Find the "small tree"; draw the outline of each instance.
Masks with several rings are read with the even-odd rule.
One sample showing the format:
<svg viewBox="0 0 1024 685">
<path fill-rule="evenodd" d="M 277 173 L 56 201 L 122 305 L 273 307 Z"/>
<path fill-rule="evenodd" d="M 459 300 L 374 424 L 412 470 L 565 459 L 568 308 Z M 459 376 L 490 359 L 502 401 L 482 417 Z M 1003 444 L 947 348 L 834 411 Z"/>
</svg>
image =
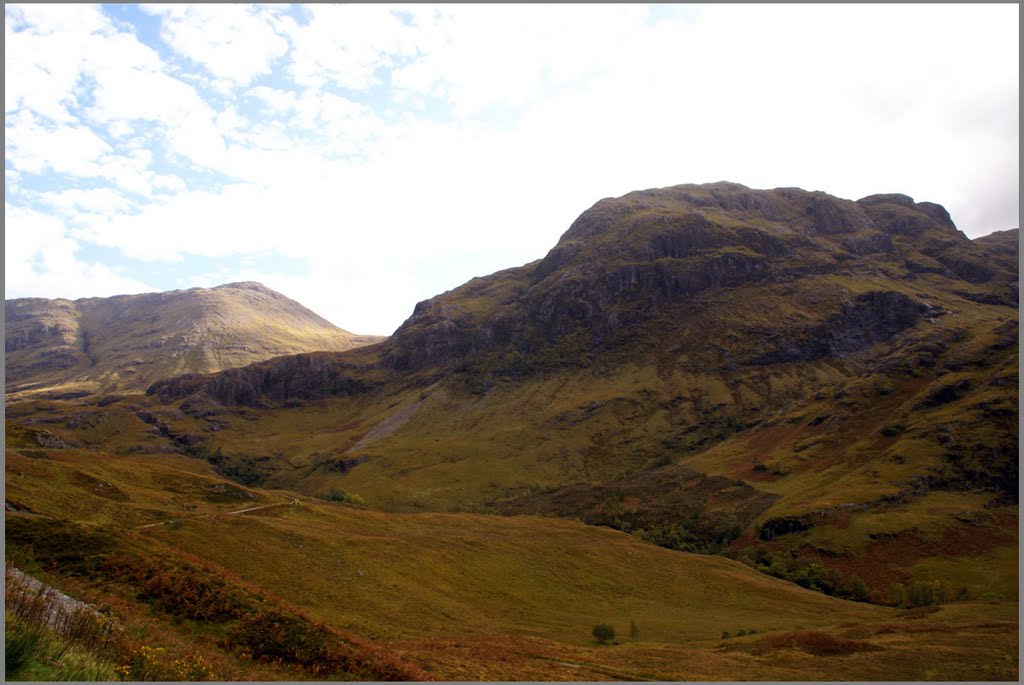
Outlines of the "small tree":
<svg viewBox="0 0 1024 685">
<path fill-rule="evenodd" d="M 603 644 L 608 643 L 613 641 L 615 637 L 615 631 L 614 627 L 608 624 L 602 623 L 594 626 L 592 630 L 592 635 L 599 643 Z"/>
<path fill-rule="evenodd" d="M 907 591 L 905 586 L 901 583 L 895 583 L 890 588 L 890 596 L 892 603 L 898 606 L 903 606 L 907 601 Z"/>
<path fill-rule="evenodd" d="M 855 575 L 851 579 L 851 593 L 852 597 L 855 601 L 866 602 L 869 598 L 869 592 L 863 580 L 859 576 Z"/>
<path fill-rule="evenodd" d="M 635 642 L 639 636 L 639 632 L 638 627 L 635 620 L 631 619 L 630 624 L 630 639 Z"/>
</svg>

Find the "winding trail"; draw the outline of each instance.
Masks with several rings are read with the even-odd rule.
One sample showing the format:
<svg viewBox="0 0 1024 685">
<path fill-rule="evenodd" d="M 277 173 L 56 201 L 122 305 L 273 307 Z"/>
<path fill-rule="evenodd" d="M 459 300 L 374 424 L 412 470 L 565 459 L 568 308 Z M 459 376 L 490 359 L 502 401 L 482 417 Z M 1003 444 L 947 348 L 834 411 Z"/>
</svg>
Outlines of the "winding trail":
<svg viewBox="0 0 1024 685">
<path fill-rule="evenodd" d="M 235 511 L 207 513 L 184 517 L 178 517 L 158 522 L 135 527 L 131 530 L 135 531 L 167 525 L 176 521 L 193 518 L 211 517 L 219 515 L 237 515 L 255 511 L 274 507 L 289 506 L 298 506 L 301 502 L 297 499 L 291 499 L 290 501 L 267 504 Z"/>
</svg>

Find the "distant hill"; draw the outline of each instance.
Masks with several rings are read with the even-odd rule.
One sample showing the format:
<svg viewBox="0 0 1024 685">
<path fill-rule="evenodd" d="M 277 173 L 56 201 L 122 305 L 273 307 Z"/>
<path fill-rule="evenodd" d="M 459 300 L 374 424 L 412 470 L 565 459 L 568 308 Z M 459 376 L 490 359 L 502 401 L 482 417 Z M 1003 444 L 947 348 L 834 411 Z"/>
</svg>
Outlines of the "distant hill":
<svg viewBox="0 0 1024 685">
<path fill-rule="evenodd" d="M 8 398 L 28 395 L 71 396 L 99 392 L 141 392 L 157 379 L 180 374 L 214 372 L 278 356 L 321 350 L 340 351 L 380 341 L 380 337 L 355 335 L 335 326 L 298 303 L 256 282 L 242 282 L 207 288 L 78 300 L 29 298 L 5 300 L 6 391 Z"/>
</svg>

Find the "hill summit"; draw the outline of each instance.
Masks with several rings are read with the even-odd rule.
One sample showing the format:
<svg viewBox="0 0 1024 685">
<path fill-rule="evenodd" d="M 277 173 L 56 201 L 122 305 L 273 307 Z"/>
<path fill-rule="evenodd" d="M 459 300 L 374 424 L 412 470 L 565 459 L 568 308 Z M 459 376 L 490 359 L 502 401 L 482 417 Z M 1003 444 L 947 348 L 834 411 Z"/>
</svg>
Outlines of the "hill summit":
<svg viewBox="0 0 1024 685">
<path fill-rule="evenodd" d="M 320 350 L 339 351 L 379 341 L 380 337 L 356 335 L 337 327 L 291 299 L 256 282 L 240 282 L 213 287 L 103 298 L 63 299 L 24 298 L 5 301 L 6 388 L 8 397 L 45 394 L 56 396 L 120 391 L 140 392 L 159 378 L 187 373 L 211 373 L 273 357 Z"/>
<path fill-rule="evenodd" d="M 754 298 L 773 296 L 784 285 L 790 315 L 759 331 L 751 327 L 760 317 L 737 320 L 741 344 L 727 360 L 705 353 L 703 342 L 687 346 L 687 356 L 703 357 L 707 364 L 807 360 L 833 354 L 845 355 L 886 339 L 929 315 L 932 300 L 921 290 L 939 285 L 967 300 L 1012 306 L 1017 305 L 1016 231 L 1007 232 L 1010 238 L 974 243 L 956 228 L 944 207 L 899 194 L 871 195 L 855 202 L 793 188 L 755 191 L 739 184 L 722 182 L 632 192 L 622 197 L 601 200 L 579 217 L 542 261 L 482 278 L 420 304 L 387 344 L 387 359 L 395 368 L 414 369 L 452 361 L 469 353 L 500 348 L 532 357 L 556 350 L 565 362 L 617 341 L 636 342 L 636 326 L 674 310 L 679 314 L 675 348 L 691 334 L 684 308 L 716 309 L 718 295 L 747 288 Z M 813 292 L 804 297 L 804 286 L 814 283 Z M 722 340 L 707 341 L 714 348 Z"/>
</svg>

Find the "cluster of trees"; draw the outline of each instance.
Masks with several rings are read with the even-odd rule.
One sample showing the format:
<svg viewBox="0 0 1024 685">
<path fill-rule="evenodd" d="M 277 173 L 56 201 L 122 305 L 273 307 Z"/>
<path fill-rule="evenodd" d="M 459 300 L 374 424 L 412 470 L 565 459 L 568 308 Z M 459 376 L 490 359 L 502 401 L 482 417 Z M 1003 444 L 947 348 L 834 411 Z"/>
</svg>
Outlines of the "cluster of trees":
<svg viewBox="0 0 1024 685">
<path fill-rule="evenodd" d="M 951 601 L 963 600 L 968 598 L 968 591 L 964 586 L 957 587 L 947 581 L 931 580 L 913 580 L 907 585 L 900 583 L 893 584 L 890 589 L 889 598 L 894 605 L 905 607 L 918 607 L 938 605 Z"/>
<path fill-rule="evenodd" d="M 807 558 L 796 558 L 792 556 L 774 555 L 765 547 L 756 547 L 751 554 L 746 554 L 739 559 L 765 573 L 829 595 L 856 601 L 877 603 L 909 608 L 935 605 L 969 598 L 966 587 L 954 585 L 948 581 L 932 580 L 913 580 L 907 584 L 897 583 L 892 585 L 887 596 L 882 592 L 872 593 L 861 578 L 856 575 L 846 575 L 834 569 L 828 569 L 818 562 Z"/>
<path fill-rule="evenodd" d="M 338 488 L 333 488 L 322 498 L 330 501 L 354 504 L 363 504 L 364 500 L 360 495 L 346 492 L 345 490 Z"/>
<path fill-rule="evenodd" d="M 793 582 L 803 587 L 829 595 L 864 602 L 871 601 L 871 594 L 863 580 L 856 575 L 847 576 L 836 570 L 824 567 L 819 562 L 803 558 L 788 558 L 773 555 L 768 549 L 758 546 L 754 551 L 752 556 L 741 559 L 758 570 L 769 575 Z"/>
<path fill-rule="evenodd" d="M 607 498 L 597 510 L 584 516 L 581 521 L 589 525 L 605 526 L 635 535 L 650 543 L 670 549 L 701 554 L 716 554 L 722 552 L 734 540 L 740 536 L 743 528 L 733 520 L 722 517 L 716 518 L 702 516 L 698 511 L 674 511 L 671 518 L 658 519 L 651 511 L 638 514 L 626 512 L 619 497 L 612 496 Z"/>
</svg>

